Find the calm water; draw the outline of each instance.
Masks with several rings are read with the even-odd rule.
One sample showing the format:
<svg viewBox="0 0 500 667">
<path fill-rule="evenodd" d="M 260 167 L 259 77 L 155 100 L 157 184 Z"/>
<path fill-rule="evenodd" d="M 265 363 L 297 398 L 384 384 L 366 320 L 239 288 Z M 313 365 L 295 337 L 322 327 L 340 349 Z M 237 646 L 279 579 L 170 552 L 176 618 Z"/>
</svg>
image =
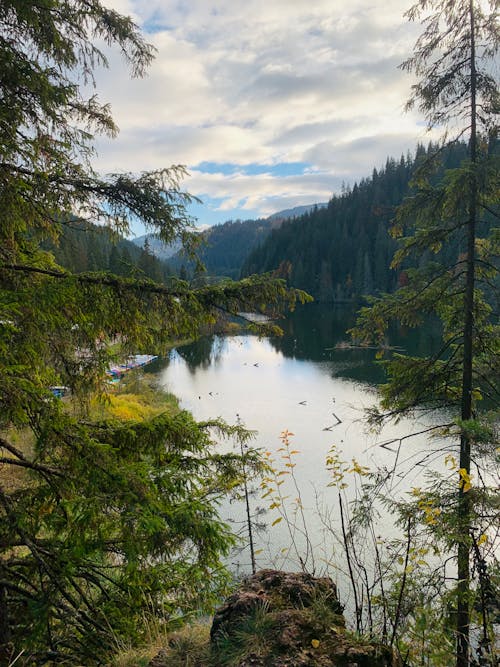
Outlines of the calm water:
<svg viewBox="0 0 500 667">
<path fill-rule="evenodd" d="M 161 384 L 177 395 L 182 405 L 200 419 L 220 417 L 230 423 L 241 421 L 247 428 L 258 431 L 252 445 L 271 453 L 279 461 L 280 433 L 286 429 L 292 432 L 292 449 L 300 451 L 294 457 L 296 477 L 305 511 L 307 530 L 315 547 L 316 569 L 335 558 L 336 540 L 332 536 L 340 533 L 337 490 L 328 486 L 331 476 L 325 465 L 325 459 L 332 444 L 341 450 L 343 459 L 350 463 L 353 457 L 363 466 L 393 470 L 397 458 L 399 474 L 387 478 L 387 493 L 404 492 L 414 485 L 422 483 L 423 464 L 431 450 L 425 438 L 417 436 L 405 441 L 399 452 L 397 442 L 381 447 L 383 443 L 423 429 L 431 423 L 404 420 L 396 426 L 388 426 L 379 434 L 368 433 L 363 418 L 364 410 L 376 401 L 375 385 L 383 380 L 383 370 L 373 363 L 374 352 L 367 350 L 337 349 L 335 345 L 347 340 L 346 329 L 353 325 L 355 316 L 351 308 L 314 305 L 301 308 L 284 323 L 285 335 L 280 338 L 259 340 L 256 336 L 211 337 L 173 351 L 160 373 Z M 278 517 L 275 509 L 262 516 L 269 529 L 258 536 L 259 566 L 291 567 L 297 564 L 295 555 L 288 551 L 290 536 L 284 521 L 270 528 L 272 521 Z M 426 354 L 439 343 L 439 330 L 430 327 L 421 335 L 400 328 L 391 332 L 391 343 L 411 353 Z M 221 510 L 225 518 L 237 521 L 243 518 L 241 505 L 228 503 Z M 287 475 L 282 493 L 289 494 L 288 507 L 292 515 L 297 490 Z M 244 550 L 232 561 L 244 570 L 249 566 L 248 550 Z M 351 475 L 346 499 L 356 496 L 356 475 Z M 258 491 L 252 498 L 252 510 L 266 506 Z M 295 538 L 303 549 L 305 539 L 297 532 Z M 223 443 L 220 447 L 232 447 L 231 443 Z"/>
</svg>

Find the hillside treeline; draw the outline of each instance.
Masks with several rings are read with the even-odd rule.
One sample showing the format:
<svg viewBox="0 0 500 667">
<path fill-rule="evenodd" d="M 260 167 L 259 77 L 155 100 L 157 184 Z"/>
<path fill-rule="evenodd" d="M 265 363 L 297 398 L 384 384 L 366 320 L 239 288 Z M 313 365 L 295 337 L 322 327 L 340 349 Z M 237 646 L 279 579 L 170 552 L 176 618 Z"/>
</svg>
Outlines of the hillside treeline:
<svg viewBox="0 0 500 667">
<path fill-rule="evenodd" d="M 73 273 L 81 273 L 91 271 L 108 271 L 116 275 L 124 277 L 149 278 L 162 283 L 173 273 L 168 264 L 154 256 L 147 241 L 140 247 L 106 228 L 97 226 L 87 222 L 74 219 L 61 224 L 61 233 L 56 244 L 49 242 L 44 243 L 44 247 L 52 252 L 57 263 Z"/>
<path fill-rule="evenodd" d="M 455 168 L 466 158 L 467 146 L 456 142 L 440 152 L 436 145 L 418 146 L 414 155 L 408 154 L 397 160 L 388 157 L 383 168 L 373 170 L 372 175 L 349 187 L 343 187 L 341 194 L 334 196 L 326 206 L 319 206 L 300 216 L 288 219 L 278 218 L 226 222 L 212 227 L 204 232 L 197 255 L 207 270 L 199 275 L 196 263 L 180 251 L 166 261 L 156 257 L 147 239 L 141 247 L 101 227 L 74 219 L 64 224 L 57 246 L 47 246 L 54 254 L 57 262 L 72 272 L 107 271 L 123 277 L 144 277 L 165 283 L 174 273 L 187 280 L 201 280 L 244 277 L 254 274 L 273 272 L 286 279 L 289 285 L 305 290 L 322 302 L 346 302 L 358 300 L 364 296 L 393 291 L 407 280 L 406 270 L 410 266 L 404 264 L 395 271 L 389 265 L 399 242 L 388 233 L 396 208 L 411 191 L 411 182 L 419 165 L 438 155 L 439 163 L 435 178 L 440 179 L 444 171 Z M 465 248 L 461 234 L 457 235 L 436 254 L 429 251 L 419 259 L 422 265 L 432 260 L 448 265 L 455 260 Z"/>
<path fill-rule="evenodd" d="M 401 156 L 399 161 L 389 157 L 381 170 L 374 169 L 371 177 L 363 179 L 352 187 L 344 187 L 341 194 L 332 198 L 326 208 L 318 208 L 300 217 L 284 222 L 280 228 L 273 230 L 263 242 L 249 254 L 242 268 L 242 276 L 271 271 L 287 279 L 289 283 L 308 292 L 322 302 L 356 300 L 363 296 L 392 291 L 406 280 L 404 267 L 396 272 L 389 267 L 398 242 L 390 236 L 389 230 L 396 208 L 410 192 L 410 183 L 419 164 L 436 153 L 437 147 L 431 144 L 427 148 L 419 145 L 414 155 Z M 461 142 L 448 146 L 441 156 L 441 163 L 436 177 L 445 170 L 457 167 L 466 156 L 466 145 Z M 441 249 L 435 259 L 444 263 L 461 252 L 461 240 L 458 235 L 454 242 Z"/>
<path fill-rule="evenodd" d="M 236 279 L 240 276 L 241 269 L 250 251 L 266 239 L 271 230 L 281 224 L 281 220 L 259 219 L 255 220 L 235 221 L 230 220 L 224 223 L 216 225 L 203 232 L 203 242 L 198 251 L 199 258 L 205 267 L 209 276 L 226 277 Z M 174 270 L 180 273 L 182 277 L 192 277 L 196 270 L 195 263 L 187 258 L 184 253 L 180 252 L 169 259 L 169 263 Z"/>
</svg>

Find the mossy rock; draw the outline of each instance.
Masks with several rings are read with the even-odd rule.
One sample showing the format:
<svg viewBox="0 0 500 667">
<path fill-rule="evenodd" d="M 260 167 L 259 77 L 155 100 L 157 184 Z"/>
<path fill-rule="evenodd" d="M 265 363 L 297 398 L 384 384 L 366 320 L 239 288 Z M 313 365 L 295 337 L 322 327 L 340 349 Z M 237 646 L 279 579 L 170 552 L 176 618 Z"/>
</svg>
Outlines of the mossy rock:
<svg viewBox="0 0 500 667">
<path fill-rule="evenodd" d="M 236 592 L 227 599 L 214 616 L 209 639 L 207 626 L 204 640 L 199 627 L 187 628 L 171 636 L 168 646 L 150 663 L 151 667 L 277 667 L 401 667 L 400 662 L 389 647 L 361 638 L 346 630 L 342 607 L 338 600 L 335 584 L 328 577 L 316 578 L 306 573 L 290 573 L 273 570 L 262 570 L 244 581 Z"/>
<path fill-rule="evenodd" d="M 395 667 L 399 664 L 390 648 L 373 642 L 365 642 L 347 632 L 335 585 L 330 578 L 316 578 L 306 573 L 290 573 L 272 570 L 262 570 L 243 582 L 238 591 L 228 598 L 222 607 L 216 612 L 211 629 L 212 659 L 214 665 L 238 667 Z"/>
</svg>

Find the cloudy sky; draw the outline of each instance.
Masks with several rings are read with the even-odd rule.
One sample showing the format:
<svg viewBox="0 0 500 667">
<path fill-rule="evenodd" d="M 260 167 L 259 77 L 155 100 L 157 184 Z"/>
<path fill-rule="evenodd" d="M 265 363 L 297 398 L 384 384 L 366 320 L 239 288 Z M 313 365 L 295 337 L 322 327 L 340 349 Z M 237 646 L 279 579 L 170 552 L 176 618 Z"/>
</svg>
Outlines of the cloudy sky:
<svg viewBox="0 0 500 667">
<path fill-rule="evenodd" d="M 132 80 L 117 53 L 110 56 L 110 69 L 99 73 L 97 83 L 100 97 L 109 101 L 121 133 L 115 141 L 99 139 L 97 167 L 104 171 L 142 171 L 172 164 L 186 164 L 190 173 L 184 188 L 204 201 L 192 210 L 201 224 L 265 216 L 285 208 L 328 200 L 344 183 L 353 183 L 384 163 L 388 154 L 396 157 L 430 138 L 418 113 L 405 114 L 403 106 L 410 92 L 411 78 L 397 67 L 410 53 L 420 26 L 408 23 L 403 14 L 410 4 L 405 0 L 107 0 L 106 4 L 134 18 L 158 52 L 146 78 Z"/>
</svg>

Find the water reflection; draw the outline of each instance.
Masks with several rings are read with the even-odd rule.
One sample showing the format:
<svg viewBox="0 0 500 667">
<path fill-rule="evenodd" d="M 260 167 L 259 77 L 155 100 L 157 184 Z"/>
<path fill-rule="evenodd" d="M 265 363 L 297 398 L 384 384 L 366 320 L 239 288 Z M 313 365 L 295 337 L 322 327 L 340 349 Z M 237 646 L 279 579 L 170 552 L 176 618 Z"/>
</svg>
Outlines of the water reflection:
<svg viewBox="0 0 500 667">
<path fill-rule="evenodd" d="M 178 396 L 183 407 L 190 410 L 199 421 L 221 416 L 229 423 L 242 422 L 244 426 L 257 432 L 252 445 L 266 451 L 282 464 L 280 433 L 286 429 L 294 433 L 292 446 L 297 449 L 295 473 L 301 489 L 301 497 L 315 544 L 322 544 L 326 527 L 318 520 L 320 505 L 329 516 L 329 530 L 339 531 L 337 491 L 329 486 L 331 474 L 325 462 L 333 444 L 346 462 L 355 458 L 363 466 L 387 472 L 387 494 L 406 491 L 413 485 L 421 485 L 422 466 L 418 464 L 435 446 L 429 447 L 426 434 L 398 443 L 398 439 L 407 434 L 420 432 L 429 426 L 429 421 L 403 420 L 397 425 L 388 425 L 379 436 L 365 431 L 364 410 L 374 404 L 376 397 L 373 385 L 383 380 L 383 370 L 373 364 L 374 350 L 339 349 L 335 346 L 346 339 L 346 329 L 354 324 L 355 313 L 353 308 L 310 305 L 297 311 L 284 322 L 285 335 L 280 338 L 258 340 L 256 336 L 209 337 L 173 351 L 159 377 L 161 384 Z M 285 565 L 279 555 L 289 545 L 285 522 L 272 526 L 275 514 L 268 510 L 266 521 L 270 530 L 259 538 L 262 551 L 258 566 Z M 438 327 L 428 327 L 425 334 L 396 327 L 391 333 L 391 343 L 413 354 L 425 354 L 440 344 Z M 239 521 L 245 517 L 243 508 L 229 503 L 221 509 L 224 519 Z M 297 494 L 289 480 L 284 482 L 283 493 L 293 499 Z M 333 558 L 327 553 L 332 545 L 327 541 L 320 549 L 327 562 Z M 401 477 L 390 474 L 397 462 Z M 262 500 L 257 497 L 253 500 L 255 509 Z M 231 443 L 223 443 L 219 446 L 231 448 Z M 393 443 L 390 447 L 380 446 L 389 441 Z M 240 564 L 245 567 L 245 555 Z"/>
<path fill-rule="evenodd" d="M 385 378 L 383 367 L 375 361 L 375 352 L 370 349 L 358 349 L 346 346 L 349 341 L 348 331 L 356 322 L 356 307 L 341 305 L 308 304 L 298 308 L 279 324 L 284 331 L 283 337 L 269 338 L 270 346 L 286 358 L 300 360 L 318 362 L 326 362 L 332 377 L 339 377 L 374 385 L 382 383 Z M 394 324 L 389 331 L 389 342 L 396 350 L 417 356 L 427 356 L 437 350 L 440 344 L 440 327 L 438 322 L 429 321 L 424 328 L 414 329 Z M 193 343 L 180 347 L 177 351 L 191 372 L 219 363 L 227 347 L 225 338 L 218 336 L 208 336 Z"/>
<path fill-rule="evenodd" d="M 216 363 L 220 357 L 224 343 L 224 339 L 217 336 L 207 336 L 190 344 L 178 348 L 177 351 L 179 355 L 186 363 L 187 368 L 193 373 L 199 368 L 208 368 L 211 364 Z"/>
</svg>

